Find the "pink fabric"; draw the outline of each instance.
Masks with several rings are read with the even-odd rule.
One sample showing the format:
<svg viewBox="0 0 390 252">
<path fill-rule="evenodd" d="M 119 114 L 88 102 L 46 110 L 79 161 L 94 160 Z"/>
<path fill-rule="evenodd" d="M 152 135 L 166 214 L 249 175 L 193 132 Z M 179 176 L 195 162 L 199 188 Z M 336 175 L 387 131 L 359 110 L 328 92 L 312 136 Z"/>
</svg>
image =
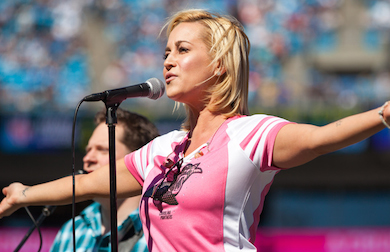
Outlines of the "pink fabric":
<svg viewBox="0 0 390 252">
<path fill-rule="evenodd" d="M 28 232 L 31 227 L 0 227 L 0 252 L 13 252 L 18 247 L 20 243 Z M 43 241 L 42 242 L 42 247 L 41 251 L 49 251 L 52 244 L 59 229 L 60 228 L 54 228 L 40 227 L 41 232 Z M 37 252 L 40 244 L 39 235 L 36 229 L 21 248 L 20 252 Z"/>
<path fill-rule="evenodd" d="M 187 140 L 186 132 L 175 131 L 157 138 L 152 143 L 141 149 L 126 156 L 125 163 L 129 170 L 143 186 L 143 197 L 141 201 L 140 213 L 150 251 L 238 251 L 243 248 L 254 251 L 257 249 L 253 245 L 256 235 L 256 228 L 259 222 L 264 200 L 275 174 L 280 170 L 272 166 L 272 153 L 273 143 L 280 128 L 288 122 L 283 119 L 271 116 L 261 115 L 254 116 L 236 116 L 227 120 L 209 141 L 209 145 L 203 146 L 198 150 L 204 154 L 196 159 L 195 155 L 196 151 L 185 158 L 182 166 L 180 175 L 169 193 L 169 199 L 175 199 L 177 205 L 158 202 L 150 197 L 154 190 L 154 186 L 159 185 L 167 169 L 163 166 L 168 155 L 175 163 L 181 156 Z"/>
<path fill-rule="evenodd" d="M 390 251 L 390 228 L 369 228 L 365 227 L 343 228 L 319 228 L 313 227 L 311 228 L 259 228 L 257 232 L 257 238 L 255 244 L 259 252 L 381 252 Z"/>
</svg>

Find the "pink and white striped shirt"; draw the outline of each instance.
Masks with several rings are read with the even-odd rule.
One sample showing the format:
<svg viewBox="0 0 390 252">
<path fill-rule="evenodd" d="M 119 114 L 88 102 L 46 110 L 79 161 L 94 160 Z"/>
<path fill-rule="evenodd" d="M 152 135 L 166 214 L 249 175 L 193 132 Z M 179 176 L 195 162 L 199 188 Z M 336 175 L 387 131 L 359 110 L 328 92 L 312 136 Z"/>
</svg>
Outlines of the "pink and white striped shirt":
<svg viewBox="0 0 390 252">
<path fill-rule="evenodd" d="M 143 197 L 140 204 L 140 213 L 148 245 L 150 251 L 257 251 L 253 244 L 265 197 L 269 190 L 275 175 L 281 170 L 272 166 L 272 155 L 275 138 L 280 128 L 290 122 L 277 117 L 265 115 L 255 115 L 251 116 L 236 116 L 226 120 L 207 144 L 202 145 L 195 151 L 184 158 L 179 175 L 172 185 L 164 195 L 163 200 L 153 200 L 152 196 L 155 185 L 159 185 L 165 174 L 169 169 L 163 165 L 168 156 L 175 162 L 181 158 L 188 138 L 186 131 L 174 131 L 157 138 L 142 148 L 126 156 L 125 163 L 129 170 L 143 187 Z"/>
</svg>

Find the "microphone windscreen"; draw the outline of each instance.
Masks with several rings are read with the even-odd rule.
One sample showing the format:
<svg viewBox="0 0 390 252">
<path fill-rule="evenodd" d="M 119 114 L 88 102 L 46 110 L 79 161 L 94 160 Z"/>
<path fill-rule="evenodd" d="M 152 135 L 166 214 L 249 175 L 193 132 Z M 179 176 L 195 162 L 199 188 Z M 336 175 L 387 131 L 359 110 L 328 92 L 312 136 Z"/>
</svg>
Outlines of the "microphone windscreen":
<svg viewBox="0 0 390 252">
<path fill-rule="evenodd" d="M 164 94 L 165 90 L 165 84 L 160 80 L 156 78 L 151 78 L 146 81 L 146 82 L 150 87 L 149 98 L 155 100 L 159 98 Z"/>
</svg>

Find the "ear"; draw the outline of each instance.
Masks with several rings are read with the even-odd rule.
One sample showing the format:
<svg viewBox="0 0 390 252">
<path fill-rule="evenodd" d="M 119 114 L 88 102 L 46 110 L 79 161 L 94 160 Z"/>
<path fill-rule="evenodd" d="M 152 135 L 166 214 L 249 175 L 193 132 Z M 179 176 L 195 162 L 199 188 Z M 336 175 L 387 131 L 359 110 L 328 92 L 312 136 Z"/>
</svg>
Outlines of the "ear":
<svg viewBox="0 0 390 252">
<path fill-rule="evenodd" d="M 226 70 L 218 61 L 218 64 L 214 71 L 214 75 L 216 76 L 220 76 L 224 74 L 226 71 Z"/>
<path fill-rule="evenodd" d="M 214 73 L 216 76 L 220 76 L 224 74 L 226 71 L 224 69 L 222 70 L 218 68 L 219 69 L 216 69 Z"/>
</svg>

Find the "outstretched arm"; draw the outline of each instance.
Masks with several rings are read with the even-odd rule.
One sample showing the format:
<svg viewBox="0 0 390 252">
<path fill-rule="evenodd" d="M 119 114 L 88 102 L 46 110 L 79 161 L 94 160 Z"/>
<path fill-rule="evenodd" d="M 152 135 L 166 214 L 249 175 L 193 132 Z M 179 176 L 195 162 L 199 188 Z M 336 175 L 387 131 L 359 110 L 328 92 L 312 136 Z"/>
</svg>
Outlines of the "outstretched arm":
<svg viewBox="0 0 390 252">
<path fill-rule="evenodd" d="M 383 107 L 347 117 L 330 124 L 321 127 L 305 124 L 288 124 L 281 129 L 276 137 L 273 154 L 273 164 L 278 167 L 283 168 L 291 168 L 308 162 L 321 155 L 335 151 L 361 141 L 386 128 L 378 113 Z M 384 107 L 383 112 L 383 118 L 389 125 L 390 121 L 390 104 Z"/>
<path fill-rule="evenodd" d="M 26 186 L 20 183 L 13 183 L 7 187 L 3 188 L 4 197 L 0 204 L 0 218 L 10 215 L 21 207 L 33 205 L 64 205 L 72 203 L 73 189 L 73 184 L 72 177 L 68 176 L 60 179 L 45 183 L 32 186 Z M 75 194 L 76 202 L 80 202 L 98 197 L 110 197 L 109 166 L 105 166 L 91 173 L 79 175 L 75 176 Z M 117 161 L 116 167 L 117 175 L 117 194 L 119 198 L 139 195 L 141 192 L 141 186 L 127 169 L 123 159 Z"/>
</svg>

